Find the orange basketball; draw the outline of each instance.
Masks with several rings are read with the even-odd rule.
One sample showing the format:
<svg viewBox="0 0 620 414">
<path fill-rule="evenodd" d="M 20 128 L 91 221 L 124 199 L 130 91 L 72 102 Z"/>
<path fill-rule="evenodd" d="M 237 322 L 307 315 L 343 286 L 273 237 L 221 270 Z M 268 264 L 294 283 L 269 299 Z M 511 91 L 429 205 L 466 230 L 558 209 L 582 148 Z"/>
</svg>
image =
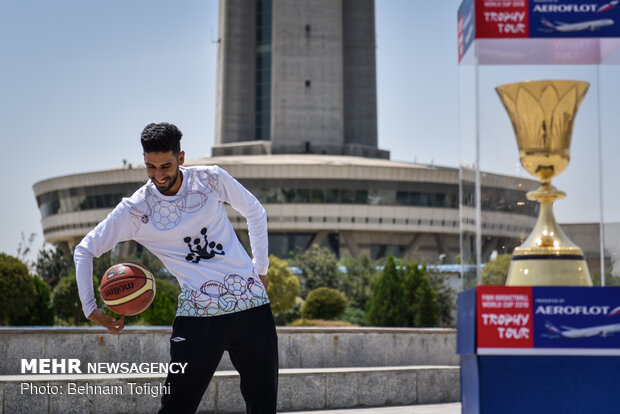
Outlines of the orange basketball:
<svg viewBox="0 0 620 414">
<path fill-rule="evenodd" d="M 107 307 L 114 312 L 125 316 L 135 315 L 142 312 L 152 303 L 156 290 L 156 286 L 154 278 L 151 272 L 144 266 L 138 263 L 132 262 L 121 262 L 109 268 L 105 273 L 101 281 L 100 287 L 102 299 Z"/>
</svg>

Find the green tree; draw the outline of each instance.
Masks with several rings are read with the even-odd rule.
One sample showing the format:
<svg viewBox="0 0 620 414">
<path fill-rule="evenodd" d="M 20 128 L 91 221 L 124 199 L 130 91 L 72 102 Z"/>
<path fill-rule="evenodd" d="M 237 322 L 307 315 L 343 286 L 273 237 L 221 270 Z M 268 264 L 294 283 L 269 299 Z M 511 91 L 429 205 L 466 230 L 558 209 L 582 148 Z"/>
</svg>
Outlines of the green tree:
<svg viewBox="0 0 620 414">
<path fill-rule="evenodd" d="M 58 317 L 63 319 L 67 322 L 76 326 L 87 321 L 82 310 L 82 305 L 79 296 L 75 273 L 73 272 L 59 280 L 52 292 L 52 303 Z M 97 278 L 93 275 L 93 285 L 95 298 L 99 307 L 101 303 L 101 299 L 99 291 L 99 283 Z"/>
<path fill-rule="evenodd" d="M 309 292 L 304 303 L 302 310 L 302 318 L 315 319 L 334 320 L 343 314 L 347 306 L 347 298 L 341 293 L 334 289 L 326 287 L 320 287 Z"/>
<path fill-rule="evenodd" d="M 119 263 L 128 261 L 137 262 L 146 267 L 156 278 L 169 279 L 174 279 L 157 256 L 156 256 L 137 242 L 128 242 L 120 242 L 113 250 L 103 255 L 98 259 L 94 260 L 100 260 L 100 271 L 102 275 L 109 267 Z M 128 255 L 121 255 L 112 252 L 125 250 L 125 243 L 135 243 L 137 246 L 132 254 Z M 94 274 L 99 275 L 99 273 Z"/>
<path fill-rule="evenodd" d="M 416 312 L 415 304 L 416 302 L 416 292 L 421 285 L 425 277 L 426 269 L 425 267 L 419 266 L 417 262 L 412 262 L 405 266 L 403 282 L 403 288 L 404 286 L 403 294 L 407 309 L 406 316 L 407 326 L 415 326 Z"/>
<path fill-rule="evenodd" d="M 605 285 L 606 286 L 620 286 L 620 276 L 616 276 L 614 275 L 610 272 L 606 272 Z M 599 272 L 592 274 L 591 278 L 593 283 L 593 286 L 601 286 L 601 274 L 602 273 Z"/>
<path fill-rule="evenodd" d="M 43 248 L 38 252 L 34 267 L 36 274 L 53 289 L 60 279 L 75 271 L 75 266 L 72 257 L 66 255 L 58 245 L 56 245 L 50 250 Z"/>
<path fill-rule="evenodd" d="M 454 326 L 452 314 L 456 306 L 456 291 L 449 286 L 445 281 L 444 277 L 438 273 L 428 273 L 428 277 L 431 285 L 436 292 L 437 302 L 439 309 L 439 322 L 440 326 Z"/>
<path fill-rule="evenodd" d="M 14 320 L 25 317 L 36 298 L 36 292 L 35 287 L 26 265 L 15 257 L 0 253 L 0 325 L 6 325 L 9 320 Z"/>
<path fill-rule="evenodd" d="M 355 307 L 349 305 L 345 310 L 343 314 L 337 319 L 339 320 L 349 322 L 354 325 L 361 326 L 367 326 L 368 324 L 365 311 Z"/>
<path fill-rule="evenodd" d="M 102 281 L 102 278 L 108 269 L 115 264 L 116 264 L 113 260 L 111 251 L 103 253 L 100 257 L 93 258 L 93 275 Z"/>
<path fill-rule="evenodd" d="M 338 289 L 340 282 L 340 273 L 336 256 L 332 252 L 329 248 L 314 245 L 302 253 L 297 254 L 292 263 L 300 268 L 302 272 L 301 282 L 300 286 L 301 290 L 301 295 L 304 299 L 310 291 L 320 287 L 329 287 L 334 289 Z"/>
<path fill-rule="evenodd" d="M 304 300 L 299 296 L 295 298 L 293 306 L 287 310 L 279 314 L 276 314 L 274 319 L 278 325 L 289 325 L 290 321 L 294 321 L 301 318 L 302 311 L 304 303 Z"/>
<path fill-rule="evenodd" d="M 428 277 L 424 275 L 415 293 L 415 301 L 413 305 L 414 321 L 416 327 L 430 327 L 437 326 L 439 315 L 439 310 L 437 305 L 436 294 L 429 281 Z"/>
<path fill-rule="evenodd" d="M 51 303 L 51 291 L 49 287 L 41 278 L 36 275 L 32 275 L 32 281 L 35 288 L 35 295 L 33 303 L 28 308 L 27 312 L 18 317 L 9 317 L 9 325 L 30 326 L 50 326 L 54 324 L 55 315 Z"/>
<path fill-rule="evenodd" d="M 505 285 L 511 258 L 511 254 L 500 254 L 494 259 L 488 261 L 485 265 L 481 272 L 482 282 L 483 285 Z"/>
<path fill-rule="evenodd" d="M 300 293 L 299 279 L 290 271 L 285 260 L 280 259 L 270 254 L 269 259 L 269 267 L 267 275 L 267 291 L 271 305 L 272 311 L 274 315 L 283 315 L 285 311 L 292 308 L 295 304 L 296 299 Z"/>
<path fill-rule="evenodd" d="M 372 294 L 372 288 L 373 284 L 377 279 L 380 273 L 377 271 L 375 263 L 364 253 L 356 258 L 349 257 L 345 257 L 340 260 L 340 264 L 345 267 L 346 271 L 341 277 L 341 282 L 339 290 L 344 293 L 349 300 L 351 306 L 359 309 L 364 310 L 367 302 Z"/>
<path fill-rule="evenodd" d="M 28 263 L 28 255 L 30 254 L 32 245 L 36 237 L 36 233 L 32 232 L 27 239 L 22 231 L 21 234 L 21 239 L 18 244 L 17 251 L 17 259 L 28 266 L 31 271 L 32 262 Z"/>
<path fill-rule="evenodd" d="M 380 276 L 374 284 L 372 295 L 367 304 L 367 319 L 370 324 L 376 326 L 407 326 L 407 306 L 403 292 L 404 288 L 402 271 L 396 267 L 393 256 L 388 255 L 384 268 Z"/>
<path fill-rule="evenodd" d="M 170 278 L 171 276 L 161 261 L 154 255 L 150 251 L 143 249 L 140 255 L 138 255 L 134 258 L 128 258 L 125 260 L 135 261 L 140 263 L 146 267 L 152 272 L 154 276 L 161 278 Z"/>
<path fill-rule="evenodd" d="M 140 318 L 148 324 L 153 325 L 172 325 L 175 317 L 178 299 L 178 295 L 180 294 L 180 289 L 177 285 L 167 281 L 159 279 L 156 279 L 156 293 L 152 303 L 146 310 L 139 314 Z"/>
</svg>

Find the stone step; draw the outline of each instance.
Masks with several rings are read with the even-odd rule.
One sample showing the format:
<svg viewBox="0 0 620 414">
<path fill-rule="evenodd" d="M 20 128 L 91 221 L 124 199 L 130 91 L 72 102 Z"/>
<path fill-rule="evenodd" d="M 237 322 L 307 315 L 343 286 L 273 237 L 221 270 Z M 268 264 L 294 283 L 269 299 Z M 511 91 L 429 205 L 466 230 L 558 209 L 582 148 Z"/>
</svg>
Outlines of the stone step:
<svg viewBox="0 0 620 414">
<path fill-rule="evenodd" d="M 300 368 L 435 365 L 459 365 L 459 360 L 456 351 L 456 329 L 430 328 L 423 329 L 403 328 L 360 328 L 278 327 L 280 368 Z M 52 358 L 60 359 L 77 358 L 84 367 L 87 363 L 112 362 L 169 362 L 169 344 L 171 332 L 170 327 L 145 327 L 131 326 L 118 335 L 113 335 L 98 327 L 37 328 L 7 327 L 0 328 L 0 375 L 21 374 L 21 359 Z M 233 366 L 226 352 L 219 366 L 219 370 L 232 370 Z"/>
<path fill-rule="evenodd" d="M 398 366 L 390 367 L 280 369 L 278 400 L 278 411 L 320 410 L 327 409 L 457 402 L 460 398 L 459 366 Z M 116 375 L 68 374 L 64 375 L 0 375 L 0 406 L 2 414 L 29 413 L 152 413 L 157 411 L 165 376 L 144 374 Z M 221 413 L 245 413 L 245 406 L 239 390 L 239 377 L 236 371 L 217 371 L 201 403 L 198 412 Z"/>
<path fill-rule="evenodd" d="M 306 411 L 280 412 L 277 414 L 462 414 L 462 404 L 458 402 L 455 403 L 421 404 L 415 405 L 395 406 L 362 408 L 360 407 L 352 409 L 338 409 L 316 410 Z"/>
</svg>

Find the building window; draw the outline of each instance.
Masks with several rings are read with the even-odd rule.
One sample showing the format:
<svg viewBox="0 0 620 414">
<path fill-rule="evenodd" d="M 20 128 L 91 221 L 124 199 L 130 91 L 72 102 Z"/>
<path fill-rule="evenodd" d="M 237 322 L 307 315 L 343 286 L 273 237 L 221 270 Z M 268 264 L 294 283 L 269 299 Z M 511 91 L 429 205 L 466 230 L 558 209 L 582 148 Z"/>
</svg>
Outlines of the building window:
<svg viewBox="0 0 620 414">
<path fill-rule="evenodd" d="M 42 218 L 52 215 L 69 213 L 87 210 L 108 208 L 112 209 L 120 202 L 123 197 L 128 197 L 144 184 L 142 181 L 135 183 L 127 183 L 119 184 L 99 185 L 87 187 L 77 187 L 66 189 L 58 190 L 42 194 L 37 197 L 37 203 L 39 207 Z"/>
<path fill-rule="evenodd" d="M 395 257 L 400 258 L 402 257 L 405 251 L 406 246 L 400 245 L 375 244 L 374 244 L 371 244 L 370 249 L 371 260 L 377 260 L 381 258 L 385 257 L 389 254 Z"/>
<path fill-rule="evenodd" d="M 315 237 L 316 233 L 283 233 L 269 232 L 268 239 L 269 253 L 281 258 L 288 258 L 291 252 L 295 253 L 300 251 L 304 251 L 308 248 L 310 243 Z"/>
<path fill-rule="evenodd" d="M 455 209 L 459 207 L 458 198 L 458 185 L 446 184 L 373 181 L 341 180 L 318 180 L 284 179 L 277 180 L 265 179 L 239 179 L 261 202 L 274 204 L 285 203 L 348 204 L 368 205 L 409 206 Z M 515 203 L 501 203 L 497 204 L 485 202 L 481 205 L 483 211 L 502 211 L 531 216 L 537 216 L 538 210 L 538 203 L 521 201 L 518 207 L 509 207 Z M 483 192 L 487 194 L 489 199 L 498 200 L 516 200 L 525 199 L 525 193 L 521 191 L 491 187 L 483 187 Z"/>
</svg>

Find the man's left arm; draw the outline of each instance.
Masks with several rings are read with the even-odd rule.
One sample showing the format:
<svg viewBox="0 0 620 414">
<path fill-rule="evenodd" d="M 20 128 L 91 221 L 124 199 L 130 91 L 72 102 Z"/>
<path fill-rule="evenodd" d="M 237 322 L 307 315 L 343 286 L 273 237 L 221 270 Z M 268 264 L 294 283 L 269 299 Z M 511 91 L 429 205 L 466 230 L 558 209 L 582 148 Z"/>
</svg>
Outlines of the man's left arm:
<svg viewBox="0 0 620 414">
<path fill-rule="evenodd" d="M 247 221 L 249 236 L 254 266 L 256 271 L 265 287 L 267 286 L 267 272 L 269 263 L 268 254 L 268 241 L 267 218 L 265 210 L 256 197 L 227 172 L 219 167 L 217 167 L 217 172 L 219 179 L 219 188 L 224 200 L 245 217 Z"/>
</svg>

